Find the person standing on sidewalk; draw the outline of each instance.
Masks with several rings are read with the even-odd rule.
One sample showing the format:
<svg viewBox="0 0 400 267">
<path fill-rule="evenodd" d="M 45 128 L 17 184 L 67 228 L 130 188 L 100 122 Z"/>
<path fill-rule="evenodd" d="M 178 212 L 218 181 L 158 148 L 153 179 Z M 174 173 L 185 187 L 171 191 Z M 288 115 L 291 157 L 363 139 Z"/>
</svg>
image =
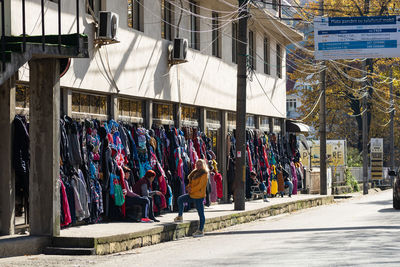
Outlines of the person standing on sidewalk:
<svg viewBox="0 0 400 267">
<path fill-rule="evenodd" d="M 179 215 L 173 220 L 176 222 L 183 222 L 183 217 L 184 203 L 188 203 L 188 205 L 193 202 L 195 203 L 197 211 L 199 216 L 200 222 L 199 228 L 193 235 L 193 237 L 202 237 L 204 234 L 204 226 L 205 222 L 204 209 L 204 199 L 206 195 L 206 190 L 208 179 L 208 171 L 207 163 L 201 159 L 197 161 L 196 160 L 195 169 L 188 175 L 189 183 L 186 189 L 188 193 L 179 197 L 177 201 L 178 203 Z"/>
</svg>

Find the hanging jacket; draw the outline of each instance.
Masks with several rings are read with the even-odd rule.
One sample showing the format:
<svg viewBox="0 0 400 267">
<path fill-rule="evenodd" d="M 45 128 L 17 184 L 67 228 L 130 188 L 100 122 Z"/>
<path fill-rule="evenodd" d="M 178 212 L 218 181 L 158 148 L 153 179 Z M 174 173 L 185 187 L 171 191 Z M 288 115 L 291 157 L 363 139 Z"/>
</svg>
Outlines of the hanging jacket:
<svg viewBox="0 0 400 267">
<path fill-rule="evenodd" d="M 61 227 L 69 225 L 72 222 L 71 217 L 70 209 L 67 196 L 65 185 L 61 179 L 59 179 L 60 186 L 61 208 L 62 211 L 64 216 L 63 217 L 62 223 L 60 225 Z"/>
<path fill-rule="evenodd" d="M 24 194 L 28 195 L 29 191 L 29 169 L 30 161 L 29 146 L 30 144 L 29 135 L 26 122 L 24 118 L 16 114 L 13 124 L 14 128 L 13 149 L 13 166 L 15 171 L 16 177 L 16 190 L 23 189 Z"/>
<path fill-rule="evenodd" d="M 217 192 L 217 196 L 218 198 L 222 198 L 223 196 L 223 187 L 222 180 L 223 182 L 222 175 L 219 173 L 215 173 L 214 178 L 214 179 L 216 183 Z"/>
<path fill-rule="evenodd" d="M 83 163 L 81 155 L 81 148 L 79 140 L 77 123 L 67 116 L 64 116 L 64 120 L 65 122 L 68 139 L 69 145 L 68 147 L 70 156 L 71 157 L 70 161 L 73 166 L 79 166 Z"/>
<path fill-rule="evenodd" d="M 209 179 L 211 187 L 210 197 L 210 201 L 212 202 L 216 202 L 218 198 L 217 195 L 217 187 L 215 179 L 215 175 L 217 175 L 213 172 L 210 172 L 210 176 Z"/>
</svg>

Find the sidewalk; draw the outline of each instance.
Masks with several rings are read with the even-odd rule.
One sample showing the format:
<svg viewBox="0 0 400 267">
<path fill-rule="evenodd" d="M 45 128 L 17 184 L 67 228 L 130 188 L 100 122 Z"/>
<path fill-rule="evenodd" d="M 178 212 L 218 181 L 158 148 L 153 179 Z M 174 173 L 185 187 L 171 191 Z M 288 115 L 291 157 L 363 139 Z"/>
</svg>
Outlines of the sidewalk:
<svg viewBox="0 0 400 267">
<path fill-rule="evenodd" d="M 189 212 L 184 213 L 184 223 L 177 223 L 172 222 L 177 213 L 168 213 L 158 217 L 160 223 L 145 223 L 113 222 L 88 225 L 73 227 L 62 230 L 59 237 L 54 237 L 52 241 L 52 246 L 45 249 L 46 254 L 96 254 L 101 255 L 119 252 L 135 248 L 178 239 L 187 236 L 191 236 L 198 226 L 198 216 L 196 210 L 194 209 Z M 282 198 L 273 198 L 267 203 L 260 200 L 250 201 L 246 202 L 246 211 L 234 211 L 234 204 L 221 204 L 205 207 L 205 215 L 206 219 L 205 230 L 206 234 L 211 231 L 242 223 L 253 221 L 260 218 L 291 212 L 298 210 L 326 204 L 333 203 L 333 196 L 305 195 L 296 195 L 291 198 L 286 197 Z"/>
</svg>

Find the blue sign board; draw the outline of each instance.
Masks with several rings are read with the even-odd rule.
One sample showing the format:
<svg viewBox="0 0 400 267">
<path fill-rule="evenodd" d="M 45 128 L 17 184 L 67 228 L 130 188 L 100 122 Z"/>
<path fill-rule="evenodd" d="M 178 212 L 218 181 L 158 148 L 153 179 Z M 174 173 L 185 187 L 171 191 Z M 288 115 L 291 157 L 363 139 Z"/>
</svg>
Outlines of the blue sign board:
<svg viewBox="0 0 400 267">
<path fill-rule="evenodd" d="M 370 17 L 315 17 L 314 22 L 315 58 L 318 60 L 341 59 L 368 58 L 377 58 L 396 57 L 400 56 L 399 42 L 400 40 L 400 16 L 372 16 Z"/>
</svg>

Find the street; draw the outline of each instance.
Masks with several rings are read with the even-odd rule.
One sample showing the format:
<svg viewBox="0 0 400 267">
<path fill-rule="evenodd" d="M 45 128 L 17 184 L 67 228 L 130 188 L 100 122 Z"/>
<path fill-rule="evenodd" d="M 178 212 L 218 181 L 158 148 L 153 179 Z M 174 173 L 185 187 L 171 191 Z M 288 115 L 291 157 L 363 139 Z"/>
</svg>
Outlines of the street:
<svg viewBox="0 0 400 267">
<path fill-rule="evenodd" d="M 175 241 L 106 256 L 87 256 L 83 257 L 71 256 L 50 256 L 42 255 L 0 259 L 0 266 L 141 266 L 268 266 L 272 265 L 287 266 L 375 266 L 379 265 L 400 266 L 400 260 L 399 227 L 400 213 L 392 209 L 392 191 L 388 190 L 383 192 L 341 201 L 335 204 L 301 211 L 296 213 L 278 216 L 260 220 L 252 223 L 244 224 L 207 234 L 202 238 L 186 238 Z"/>
</svg>

